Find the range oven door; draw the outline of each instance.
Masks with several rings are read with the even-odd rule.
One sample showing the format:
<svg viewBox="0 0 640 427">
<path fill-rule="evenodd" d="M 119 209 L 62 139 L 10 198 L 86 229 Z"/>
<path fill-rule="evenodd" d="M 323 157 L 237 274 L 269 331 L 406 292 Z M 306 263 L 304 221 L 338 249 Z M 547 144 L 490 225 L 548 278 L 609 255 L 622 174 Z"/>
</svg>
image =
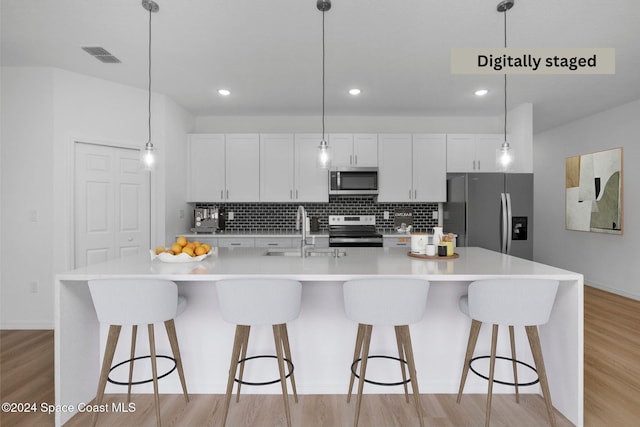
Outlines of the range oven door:
<svg viewBox="0 0 640 427">
<path fill-rule="evenodd" d="M 329 237 L 329 246 L 332 247 L 382 247 L 383 245 L 382 237 L 375 236 L 369 237 Z"/>
</svg>

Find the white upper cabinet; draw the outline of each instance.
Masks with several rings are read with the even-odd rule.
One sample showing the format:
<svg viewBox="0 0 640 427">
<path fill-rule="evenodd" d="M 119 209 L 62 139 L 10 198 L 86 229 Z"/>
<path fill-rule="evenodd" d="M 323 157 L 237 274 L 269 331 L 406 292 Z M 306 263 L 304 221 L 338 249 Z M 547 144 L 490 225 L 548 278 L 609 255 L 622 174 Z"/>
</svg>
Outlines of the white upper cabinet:
<svg viewBox="0 0 640 427">
<path fill-rule="evenodd" d="M 293 134 L 262 134 L 260 137 L 260 201 L 269 202 L 289 202 L 294 201 L 295 192 L 294 183 L 294 138 Z"/>
<path fill-rule="evenodd" d="M 224 193 L 226 188 L 225 179 L 225 136 L 222 134 L 193 134 L 188 136 L 188 165 L 187 200 L 191 202 L 217 202 L 224 201 L 225 197 Z"/>
<path fill-rule="evenodd" d="M 413 196 L 413 202 L 446 202 L 446 173 L 447 159 L 446 134 L 413 134 L 412 158 Z"/>
<path fill-rule="evenodd" d="M 188 183 L 188 201 L 195 202 L 221 202 L 225 201 L 254 202 L 259 199 L 259 136 L 255 134 L 234 134 L 230 135 L 214 134 L 193 134 L 189 136 L 188 151 L 189 172 Z"/>
<path fill-rule="evenodd" d="M 412 138 L 411 134 L 381 134 L 378 136 L 379 168 L 379 189 L 378 202 L 396 202 L 411 201 L 413 193 L 412 172 Z"/>
<path fill-rule="evenodd" d="M 379 136 L 378 144 L 379 152 L 379 202 L 437 202 L 446 201 L 446 136 L 442 134 L 384 134 Z"/>
<path fill-rule="evenodd" d="M 226 160 L 225 164 L 226 168 L 226 200 L 230 202 L 254 202 L 259 200 L 260 159 L 259 138 L 259 134 L 228 134 L 226 137 Z"/>
<path fill-rule="evenodd" d="M 449 134 L 447 137 L 447 172 L 496 172 L 496 151 L 501 145 L 504 138 L 502 134 Z"/>
<path fill-rule="evenodd" d="M 294 180 L 295 186 L 293 194 L 295 202 L 328 202 L 328 170 L 317 167 L 318 148 L 321 138 L 321 134 L 296 134 L 294 138 L 294 149 L 295 161 Z"/>
<path fill-rule="evenodd" d="M 334 167 L 373 167 L 378 166 L 378 134 L 329 134 L 329 142 L 332 157 L 331 164 Z"/>
</svg>

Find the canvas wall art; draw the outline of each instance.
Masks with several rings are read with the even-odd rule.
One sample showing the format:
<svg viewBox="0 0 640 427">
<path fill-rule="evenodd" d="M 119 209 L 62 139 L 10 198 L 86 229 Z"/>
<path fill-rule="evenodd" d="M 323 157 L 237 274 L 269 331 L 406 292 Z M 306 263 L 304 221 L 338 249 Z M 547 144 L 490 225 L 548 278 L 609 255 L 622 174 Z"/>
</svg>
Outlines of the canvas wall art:
<svg viewBox="0 0 640 427">
<path fill-rule="evenodd" d="M 566 228 L 570 230 L 585 231 L 615 234 L 622 234 L 623 212 L 623 180 L 623 148 L 617 148 L 609 150 L 566 158 Z"/>
</svg>

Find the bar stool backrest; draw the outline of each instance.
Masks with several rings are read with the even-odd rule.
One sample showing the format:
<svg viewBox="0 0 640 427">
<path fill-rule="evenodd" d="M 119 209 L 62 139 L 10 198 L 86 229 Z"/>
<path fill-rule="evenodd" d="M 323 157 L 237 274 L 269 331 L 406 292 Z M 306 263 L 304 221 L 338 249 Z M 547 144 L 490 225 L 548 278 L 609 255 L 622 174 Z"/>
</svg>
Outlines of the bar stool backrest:
<svg viewBox="0 0 640 427">
<path fill-rule="evenodd" d="M 112 325 L 139 325 L 157 323 L 172 319 L 176 316 L 178 303 L 178 295 L 177 286 L 173 281 L 154 279 L 98 279 L 89 281 L 89 288 L 98 318 L 100 322 Z"/>
<path fill-rule="evenodd" d="M 408 325 L 420 321 L 425 314 L 429 285 L 428 281 L 415 279 L 397 278 L 387 279 L 383 278 L 361 279 L 344 282 L 343 288 L 345 311 L 348 318 L 360 324 L 393 326 Z"/>
<path fill-rule="evenodd" d="M 558 280 L 534 279 L 493 279 L 472 282 L 469 286 L 468 293 L 469 315 L 472 319 L 487 323 L 517 326 L 528 326 L 541 325 L 548 322 L 559 284 Z"/>
<path fill-rule="evenodd" d="M 300 312 L 301 300 L 301 283 L 295 280 L 283 279 L 255 278 L 257 279 L 230 279 L 218 281 L 216 286 L 222 318 L 229 323 L 239 325 L 274 325 L 286 323 L 297 318 Z"/>
</svg>

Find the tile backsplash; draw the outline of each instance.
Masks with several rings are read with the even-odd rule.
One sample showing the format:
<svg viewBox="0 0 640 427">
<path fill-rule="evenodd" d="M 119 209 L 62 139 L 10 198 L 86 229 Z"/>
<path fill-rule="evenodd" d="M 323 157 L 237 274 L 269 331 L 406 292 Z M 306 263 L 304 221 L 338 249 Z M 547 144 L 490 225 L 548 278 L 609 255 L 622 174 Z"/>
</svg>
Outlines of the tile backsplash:
<svg viewBox="0 0 640 427">
<path fill-rule="evenodd" d="M 337 197 L 331 196 L 328 203 L 223 203 L 216 204 L 208 203 L 198 203 L 193 207 L 217 207 L 224 208 L 226 212 L 226 232 L 264 231 L 294 231 L 297 209 L 300 204 L 306 208 L 309 217 L 318 217 L 321 231 L 328 229 L 328 215 L 376 215 L 376 224 L 379 229 L 385 231 L 394 230 L 394 213 L 396 209 L 413 208 L 414 231 L 428 231 L 438 224 L 438 220 L 433 218 L 433 211 L 438 212 L 439 203 L 378 203 L 374 197 L 370 196 Z M 384 211 L 389 211 L 389 219 L 384 219 Z M 234 220 L 229 220 L 229 212 L 233 212 Z"/>
</svg>

